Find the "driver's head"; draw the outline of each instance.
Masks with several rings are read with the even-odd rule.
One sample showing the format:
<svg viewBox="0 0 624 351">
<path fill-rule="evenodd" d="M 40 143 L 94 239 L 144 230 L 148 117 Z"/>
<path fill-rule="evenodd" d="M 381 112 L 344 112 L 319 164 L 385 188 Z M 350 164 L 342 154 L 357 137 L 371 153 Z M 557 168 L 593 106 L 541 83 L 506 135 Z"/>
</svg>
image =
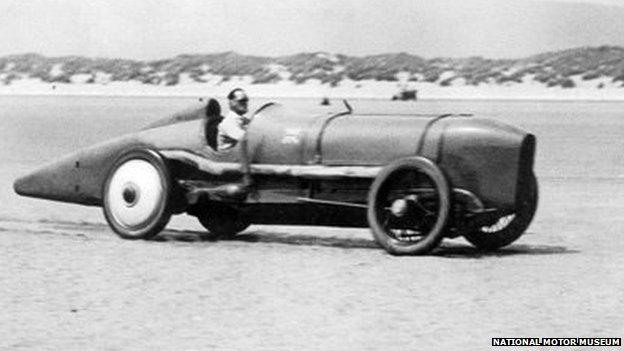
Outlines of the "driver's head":
<svg viewBox="0 0 624 351">
<path fill-rule="evenodd" d="M 240 88 L 236 88 L 231 91 L 227 96 L 229 101 L 229 105 L 231 110 L 240 115 L 243 115 L 248 112 L 248 99 L 247 95 L 244 90 Z"/>
</svg>

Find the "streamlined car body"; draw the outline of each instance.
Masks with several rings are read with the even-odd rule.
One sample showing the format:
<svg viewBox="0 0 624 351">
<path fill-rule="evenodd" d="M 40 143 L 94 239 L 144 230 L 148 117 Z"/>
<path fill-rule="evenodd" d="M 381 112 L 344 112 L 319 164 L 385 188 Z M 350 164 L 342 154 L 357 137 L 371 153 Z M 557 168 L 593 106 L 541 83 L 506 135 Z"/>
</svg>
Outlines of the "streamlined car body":
<svg viewBox="0 0 624 351">
<path fill-rule="evenodd" d="M 514 242 L 527 228 L 537 208 L 537 183 L 533 170 L 536 138 L 531 134 L 500 122 L 463 115 L 416 116 L 354 113 L 345 101 L 346 111 L 334 114 L 315 114 L 295 111 L 273 102 L 256 110 L 245 137 L 234 147 L 224 151 L 216 150 L 217 127 L 221 117 L 218 102 L 212 100 L 203 108 L 156 122 L 145 129 L 70 154 L 17 180 L 13 188 L 21 195 L 101 207 L 111 228 L 124 239 L 146 239 L 158 234 L 174 214 L 187 213 L 197 217 L 207 230 L 206 237 L 232 236 L 252 224 L 278 224 L 370 227 L 377 242 L 392 254 L 424 254 L 435 248 L 444 237 L 464 236 L 479 249 L 495 249 Z"/>
</svg>

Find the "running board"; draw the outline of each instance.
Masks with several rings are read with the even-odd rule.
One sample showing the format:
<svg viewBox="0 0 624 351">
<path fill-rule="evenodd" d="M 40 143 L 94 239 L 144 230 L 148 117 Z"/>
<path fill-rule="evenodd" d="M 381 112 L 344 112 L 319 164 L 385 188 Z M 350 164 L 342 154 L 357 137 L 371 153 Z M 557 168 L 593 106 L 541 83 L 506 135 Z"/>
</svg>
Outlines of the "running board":
<svg viewBox="0 0 624 351">
<path fill-rule="evenodd" d="M 180 186 L 187 190 L 186 197 L 188 204 L 192 205 L 197 204 L 202 197 L 207 197 L 209 200 L 216 201 L 241 202 L 245 200 L 249 194 L 249 188 L 243 184 L 239 183 L 235 183 L 225 184 L 213 187 L 198 186 L 192 182 L 179 181 Z"/>
</svg>

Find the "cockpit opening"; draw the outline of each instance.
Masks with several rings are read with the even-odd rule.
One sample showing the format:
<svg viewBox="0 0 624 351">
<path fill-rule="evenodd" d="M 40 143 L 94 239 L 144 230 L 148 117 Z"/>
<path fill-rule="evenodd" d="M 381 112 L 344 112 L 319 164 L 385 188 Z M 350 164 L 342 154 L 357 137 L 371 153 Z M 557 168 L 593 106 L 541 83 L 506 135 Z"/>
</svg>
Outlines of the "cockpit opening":
<svg viewBox="0 0 624 351">
<path fill-rule="evenodd" d="M 218 147 L 218 143 L 217 139 L 218 135 L 218 126 L 223 119 L 221 112 L 221 108 L 219 103 L 216 99 L 212 98 L 208 100 L 205 110 L 206 119 L 205 128 L 205 135 L 207 143 L 212 149 L 216 151 Z"/>
</svg>

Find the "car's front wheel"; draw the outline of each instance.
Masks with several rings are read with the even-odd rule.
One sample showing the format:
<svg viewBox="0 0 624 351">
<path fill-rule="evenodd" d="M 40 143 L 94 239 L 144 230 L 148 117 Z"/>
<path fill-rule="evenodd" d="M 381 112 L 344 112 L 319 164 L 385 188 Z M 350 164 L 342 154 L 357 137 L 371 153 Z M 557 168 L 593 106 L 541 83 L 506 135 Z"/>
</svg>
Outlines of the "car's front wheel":
<svg viewBox="0 0 624 351">
<path fill-rule="evenodd" d="M 156 151 L 140 149 L 125 154 L 116 162 L 108 176 L 103 189 L 103 209 L 106 220 L 112 229 L 121 237 L 125 239 L 148 239 L 158 234 L 166 226 L 171 216 L 170 208 L 172 185 L 169 173 L 163 159 Z"/>
<path fill-rule="evenodd" d="M 412 157 L 399 160 L 383 169 L 372 184 L 368 200 L 368 221 L 372 232 L 377 242 L 390 253 L 395 255 L 412 254 L 426 254 L 439 244 L 443 237 L 449 215 L 450 203 L 450 188 L 444 175 L 437 165 L 430 160 L 423 157 Z"/>
<path fill-rule="evenodd" d="M 509 245 L 518 239 L 526 230 L 530 224 L 533 218 L 537 208 L 538 198 L 538 187 L 535 175 L 531 175 L 531 177 L 527 191 L 520 200 L 518 207 L 514 213 L 501 217 L 494 223 L 488 226 L 484 226 L 464 235 L 466 239 L 477 248 L 481 250 L 494 250 Z"/>
</svg>

